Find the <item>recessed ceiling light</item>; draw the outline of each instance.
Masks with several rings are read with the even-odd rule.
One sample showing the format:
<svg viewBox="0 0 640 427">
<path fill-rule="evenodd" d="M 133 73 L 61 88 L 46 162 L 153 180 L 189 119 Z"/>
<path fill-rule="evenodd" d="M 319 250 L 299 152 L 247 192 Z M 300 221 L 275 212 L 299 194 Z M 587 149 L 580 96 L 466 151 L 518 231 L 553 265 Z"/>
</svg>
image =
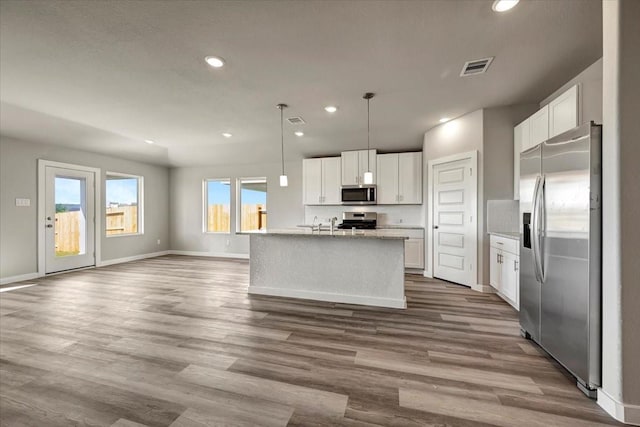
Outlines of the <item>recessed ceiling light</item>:
<svg viewBox="0 0 640 427">
<path fill-rule="evenodd" d="M 215 68 L 219 68 L 223 67 L 225 63 L 223 59 L 219 57 L 215 56 L 206 56 L 205 60 L 211 67 Z"/>
<path fill-rule="evenodd" d="M 226 132 L 221 134 L 226 138 L 231 138 L 233 135 L 230 133 Z"/>
<path fill-rule="evenodd" d="M 297 131 L 293 133 L 297 136 L 300 137 L 304 136 L 304 132 L 300 131 Z"/>
<path fill-rule="evenodd" d="M 449 121 L 450 120 L 452 119 L 445 117 L 443 119 L 442 117 L 439 121 L 440 123 L 444 123 Z"/>
<path fill-rule="evenodd" d="M 328 112 L 330 113 L 334 113 L 336 112 L 338 108 L 335 106 L 327 106 L 323 109 Z"/>
<path fill-rule="evenodd" d="M 147 139 L 144 141 L 148 144 L 154 144 L 154 141 L 152 140 Z"/>
<path fill-rule="evenodd" d="M 519 0 L 495 0 L 492 6 L 492 9 L 496 12 L 504 12 L 509 10 L 516 6 L 518 4 Z"/>
</svg>

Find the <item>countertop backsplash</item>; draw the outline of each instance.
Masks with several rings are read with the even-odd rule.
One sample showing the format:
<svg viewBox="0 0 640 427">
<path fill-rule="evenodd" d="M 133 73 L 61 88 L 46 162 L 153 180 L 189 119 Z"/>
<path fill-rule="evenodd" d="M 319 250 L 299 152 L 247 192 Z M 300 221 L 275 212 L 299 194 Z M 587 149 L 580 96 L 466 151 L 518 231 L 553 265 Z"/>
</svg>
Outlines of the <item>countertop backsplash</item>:
<svg viewBox="0 0 640 427">
<path fill-rule="evenodd" d="M 330 218 L 334 217 L 338 217 L 338 223 L 342 223 L 342 213 L 346 211 L 367 212 L 378 212 L 378 225 L 389 225 L 400 226 L 405 225 L 409 227 L 414 226 L 424 227 L 424 213 L 422 205 L 401 205 L 397 206 L 381 205 L 371 205 L 369 206 L 305 206 L 305 224 L 312 224 L 315 216 L 318 216 L 318 221 L 324 224 L 328 223 Z"/>
<path fill-rule="evenodd" d="M 487 200 L 487 232 L 502 232 L 513 233 L 519 231 L 519 201 L 515 200 Z"/>
</svg>

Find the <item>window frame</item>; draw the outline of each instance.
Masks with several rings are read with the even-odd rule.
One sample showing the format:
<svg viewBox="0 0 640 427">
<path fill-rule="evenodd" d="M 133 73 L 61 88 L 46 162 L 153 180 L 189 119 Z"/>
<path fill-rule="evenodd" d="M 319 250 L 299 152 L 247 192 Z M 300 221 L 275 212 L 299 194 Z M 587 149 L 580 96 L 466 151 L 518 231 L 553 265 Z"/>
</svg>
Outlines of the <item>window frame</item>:
<svg viewBox="0 0 640 427">
<path fill-rule="evenodd" d="M 125 237 L 144 235 L 144 176 L 126 173 L 115 172 L 111 171 L 105 171 L 104 211 L 101 212 L 104 216 L 104 225 L 105 223 L 104 233 L 106 238 Z M 108 207 L 107 192 L 107 184 L 109 176 L 113 176 L 125 178 L 133 178 L 137 179 L 137 231 L 133 233 L 129 233 L 107 234 L 107 213 L 106 211 Z"/>
<path fill-rule="evenodd" d="M 264 180 L 265 185 L 267 186 L 267 190 L 265 193 L 265 199 L 267 198 L 268 194 L 268 177 L 264 176 L 260 176 L 256 177 L 240 177 L 236 178 L 236 195 L 235 206 L 236 210 L 235 214 L 236 230 L 236 234 L 252 234 L 264 232 L 266 228 L 262 230 L 251 230 L 245 231 L 241 230 L 242 222 L 242 199 L 241 195 L 242 189 L 242 181 L 247 180 Z M 268 200 L 265 201 L 265 205 L 268 205 Z M 268 213 L 268 207 L 267 210 Z"/>
<path fill-rule="evenodd" d="M 202 188 L 202 203 L 203 201 L 202 210 L 202 231 L 204 234 L 221 235 L 230 235 L 232 231 L 232 220 L 233 216 L 232 213 L 233 201 L 232 194 L 233 196 L 232 186 L 233 180 L 230 178 L 207 178 L 203 179 Z M 225 181 L 229 183 L 229 231 L 208 231 L 208 182 L 223 182 Z"/>
</svg>

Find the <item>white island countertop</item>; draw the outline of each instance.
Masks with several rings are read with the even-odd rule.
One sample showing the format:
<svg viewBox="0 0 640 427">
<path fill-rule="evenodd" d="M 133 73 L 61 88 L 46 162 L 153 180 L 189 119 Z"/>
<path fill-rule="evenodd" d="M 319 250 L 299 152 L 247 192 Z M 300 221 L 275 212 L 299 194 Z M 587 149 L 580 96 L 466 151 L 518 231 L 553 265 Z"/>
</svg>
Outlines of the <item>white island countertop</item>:
<svg viewBox="0 0 640 427">
<path fill-rule="evenodd" d="M 357 238 L 379 239 L 396 240 L 405 240 L 409 237 L 386 233 L 381 230 L 357 230 L 354 232 L 351 230 L 342 230 L 338 229 L 334 230 L 333 234 L 328 230 L 323 229 L 319 233 L 317 230 L 312 232 L 310 228 L 287 228 L 283 229 L 271 229 L 251 234 L 266 235 L 278 235 L 295 236 L 320 237 Z"/>
</svg>

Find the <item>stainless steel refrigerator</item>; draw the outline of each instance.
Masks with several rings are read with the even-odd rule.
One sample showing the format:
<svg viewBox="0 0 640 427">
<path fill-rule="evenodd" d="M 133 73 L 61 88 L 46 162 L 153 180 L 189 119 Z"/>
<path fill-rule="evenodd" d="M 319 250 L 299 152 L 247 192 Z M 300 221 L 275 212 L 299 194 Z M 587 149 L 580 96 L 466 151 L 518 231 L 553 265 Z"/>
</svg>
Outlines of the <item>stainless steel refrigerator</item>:
<svg viewBox="0 0 640 427">
<path fill-rule="evenodd" d="M 594 398 L 596 387 L 601 383 L 601 126 L 590 123 L 578 127 L 546 141 L 522 153 L 520 162 L 520 323 L 523 334 L 537 343 L 576 377 L 578 386 L 587 395 Z"/>
</svg>

